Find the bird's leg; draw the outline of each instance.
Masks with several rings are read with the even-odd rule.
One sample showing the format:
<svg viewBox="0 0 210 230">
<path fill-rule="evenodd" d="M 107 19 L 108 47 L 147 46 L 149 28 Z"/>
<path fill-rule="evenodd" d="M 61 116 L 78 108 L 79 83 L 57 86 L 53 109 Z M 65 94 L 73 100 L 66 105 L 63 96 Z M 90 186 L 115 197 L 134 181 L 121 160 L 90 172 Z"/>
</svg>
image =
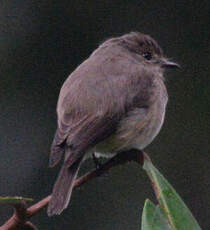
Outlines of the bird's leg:
<svg viewBox="0 0 210 230">
<path fill-rule="evenodd" d="M 92 153 L 92 158 L 95 165 L 95 169 L 97 170 L 101 170 L 99 169 L 104 165 L 100 162 L 99 158 L 96 157 L 95 153 Z M 107 170 L 102 176 L 98 178 L 100 180 L 104 178 L 107 178 L 109 176 L 109 172 Z"/>
<path fill-rule="evenodd" d="M 96 156 L 94 152 L 92 154 L 92 158 L 95 165 L 95 168 L 98 169 L 100 168 L 102 164 L 101 164 L 99 160 Z"/>
</svg>

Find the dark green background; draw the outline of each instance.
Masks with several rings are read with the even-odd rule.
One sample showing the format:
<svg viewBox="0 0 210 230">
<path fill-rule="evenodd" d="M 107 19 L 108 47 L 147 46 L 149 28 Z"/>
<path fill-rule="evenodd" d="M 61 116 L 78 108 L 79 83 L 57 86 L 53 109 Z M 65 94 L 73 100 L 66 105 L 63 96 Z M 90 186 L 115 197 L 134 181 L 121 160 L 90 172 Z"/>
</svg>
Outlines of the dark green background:
<svg viewBox="0 0 210 230">
<path fill-rule="evenodd" d="M 210 229 L 210 186 L 209 115 L 206 110 L 210 103 L 208 95 L 210 89 L 208 76 L 210 60 L 208 39 L 209 35 L 209 26 L 208 15 L 209 1 L 197 1 L 149 0 L 145 1 L 135 0 L 106 0 L 102 1 L 90 0 L 65 1 L 43 0 L 18 0 L 0 0 L 0 195 L 18 195 L 32 197 L 37 201 L 50 193 L 59 168 L 48 169 L 48 154 L 56 126 L 56 104 L 60 87 L 68 75 L 97 47 L 98 43 L 108 37 L 120 35 L 132 31 L 140 31 L 149 34 L 157 40 L 164 50 L 167 56 L 171 57 L 182 65 L 182 70 L 168 72 L 167 86 L 170 97 L 165 122 L 160 134 L 146 150 L 150 155 L 154 163 L 172 184 L 192 211 L 203 229 Z M 91 229 L 110 230 L 135 230 L 140 229 L 140 219 L 145 198 L 155 199 L 149 181 L 144 172 L 136 164 L 132 163 L 125 166 L 116 168 L 110 171 L 109 176 L 105 178 L 96 179 L 74 192 L 70 206 L 61 216 L 48 218 L 44 210 L 31 220 L 43 230 Z M 4 222 L 12 213 L 12 209 L 5 206 L 0 206 L 0 223 Z M 87 170 L 94 165 L 89 161 L 82 171 Z"/>
</svg>

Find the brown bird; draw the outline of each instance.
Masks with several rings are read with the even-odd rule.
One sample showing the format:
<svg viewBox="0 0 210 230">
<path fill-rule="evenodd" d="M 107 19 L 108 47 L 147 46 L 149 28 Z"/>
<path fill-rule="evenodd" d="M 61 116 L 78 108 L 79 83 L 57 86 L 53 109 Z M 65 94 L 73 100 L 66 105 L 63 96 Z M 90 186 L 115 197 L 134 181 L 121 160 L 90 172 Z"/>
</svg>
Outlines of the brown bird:
<svg viewBox="0 0 210 230">
<path fill-rule="evenodd" d="M 166 106 L 168 98 L 163 76 L 164 69 L 170 67 L 178 67 L 178 64 L 170 61 L 163 56 L 163 53 L 157 42 L 147 35 L 136 32 L 132 32 L 122 36 L 109 39 L 102 44 L 67 78 L 62 87 L 60 93 L 57 106 L 58 126 L 51 148 L 50 163 L 50 167 L 55 166 L 65 153 L 64 161 L 58 177 L 53 189 L 52 197 L 49 203 L 48 210 L 48 215 L 60 214 L 68 205 L 71 195 L 74 181 L 76 177 L 82 162 L 94 153 L 98 156 L 110 157 L 117 154 L 121 151 L 135 149 L 141 150 L 151 143 L 160 130 L 164 120 Z"/>
</svg>

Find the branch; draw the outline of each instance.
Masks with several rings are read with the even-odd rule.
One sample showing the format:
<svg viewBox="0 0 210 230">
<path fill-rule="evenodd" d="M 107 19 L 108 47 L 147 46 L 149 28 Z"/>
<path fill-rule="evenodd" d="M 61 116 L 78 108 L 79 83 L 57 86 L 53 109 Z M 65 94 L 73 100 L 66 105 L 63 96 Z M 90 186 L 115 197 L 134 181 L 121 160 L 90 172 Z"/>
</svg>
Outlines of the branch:
<svg viewBox="0 0 210 230">
<path fill-rule="evenodd" d="M 26 204 L 25 202 L 21 202 L 18 204 L 13 205 L 15 209 L 13 216 L 6 222 L 0 228 L 0 230 L 38 230 L 36 226 L 35 226 L 30 222 L 28 221 L 31 217 L 35 215 L 48 205 L 49 202 L 51 198 L 51 194 L 40 201 L 28 208 L 27 209 Z M 77 179 L 74 184 L 74 189 L 78 187 L 79 187 L 87 182 L 92 179 L 100 176 L 105 173 L 110 169 L 115 166 L 124 164 L 130 161 L 134 161 L 140 164 L 141 165 L 143 165 L 145 154 L 142 152 L 138 150 L 133 149 L 129 151 L 125 151 L 118 154 L 112 158 L 107 162 L 103 164 L 98 168 L 92 171 L 91 171 Z"/>
</svg>

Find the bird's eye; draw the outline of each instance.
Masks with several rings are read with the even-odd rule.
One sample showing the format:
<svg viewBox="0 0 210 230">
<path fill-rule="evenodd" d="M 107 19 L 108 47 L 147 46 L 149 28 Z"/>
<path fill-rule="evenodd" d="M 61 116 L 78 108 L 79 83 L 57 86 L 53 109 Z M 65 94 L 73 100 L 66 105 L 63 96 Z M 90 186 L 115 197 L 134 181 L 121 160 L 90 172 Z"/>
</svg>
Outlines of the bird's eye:
<svg viewBox="0 0 210 230">
<path fill-rule="evenodd" d="M 152 58 L 152 54 L 149 52 L 147 52 L 143 54 L 143 57 L 148 60 L 151 60 Z"/>
</svg>

